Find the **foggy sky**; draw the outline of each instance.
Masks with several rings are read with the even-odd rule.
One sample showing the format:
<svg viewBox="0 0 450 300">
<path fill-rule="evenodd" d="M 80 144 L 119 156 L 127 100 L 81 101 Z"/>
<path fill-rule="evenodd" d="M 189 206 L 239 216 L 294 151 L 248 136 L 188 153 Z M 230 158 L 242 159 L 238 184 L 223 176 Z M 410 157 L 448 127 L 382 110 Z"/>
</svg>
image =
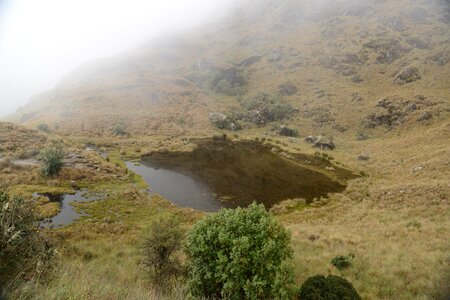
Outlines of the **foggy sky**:
<svg viewBox="0 0 450 300">
<path fill-rule="evenodd" d="M 31 96 L 52 88 L 63 75 L 86 61 L 115 55 L 132 49 L 161 34 L 198 25 L 212 19 L 223 11 L 229 1 L 213 0 L 56 0 L 0 0 L 0 118 L 12 113 L 18 108 L 25 105 Z"/>
</svg>

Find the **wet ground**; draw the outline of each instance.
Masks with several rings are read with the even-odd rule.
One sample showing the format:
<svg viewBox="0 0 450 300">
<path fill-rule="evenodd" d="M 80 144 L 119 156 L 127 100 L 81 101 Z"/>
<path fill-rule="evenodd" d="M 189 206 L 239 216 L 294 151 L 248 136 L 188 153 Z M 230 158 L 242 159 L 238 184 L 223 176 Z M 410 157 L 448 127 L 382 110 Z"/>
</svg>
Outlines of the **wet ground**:
<svg viewBox="0 0 450 300">
<path fill-rule="evenodd" d="M 52 218 L 45 219 L 41 224 L 44 228 L 45 227 L 59 228 L 72 223 L 77 219 L 85 214 L 76 211 L 72 204 L 78 202 L 85 202 L 99 200 L 103 198 L 100 196 L 94 196 L 90 195 L 88 196 L 85 190 L 81 190 L 73 194 L 59 194 L 55 195 L 51 194 L 33 194 L 33 197 L 42 196 L 48 197 L 51 202 L 60 202 L 60 212 Z"/>
</svg>

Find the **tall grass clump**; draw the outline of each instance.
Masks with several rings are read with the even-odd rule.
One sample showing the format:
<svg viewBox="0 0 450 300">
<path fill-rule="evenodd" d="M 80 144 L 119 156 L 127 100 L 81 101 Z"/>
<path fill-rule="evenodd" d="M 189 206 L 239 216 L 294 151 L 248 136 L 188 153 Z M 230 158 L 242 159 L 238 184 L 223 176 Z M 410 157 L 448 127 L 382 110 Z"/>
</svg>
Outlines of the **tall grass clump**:
<svg viewBox="0 0 450 300">
<path fill-rule="evenodd" d="M 187 237 L 186 246 L 186 251 L 189 261 L 188 289 L 192 296 L 200 298 L 217 299 L 290 299 L 292 295 L 293 271 L 288 262 L 292 254 L 289 232 L 272 217 L 265 209 L 263 205 L 258 205 L 254 203 L 247 208 L 229 209 L 224 209 L 208 216 L 193 226 Z"/>
<path fill-rule="evenodd" d="M 173 286 L 175 279 L 183 274 L 183 269 L 179 259 L 177 253 L 181 248 L 184 233 L 177 218 L 172 215 L 163 215 L 153 221 L 146 235 L 144 244 L 142 248 L 144 259 L 143 263 L 148 269 L 148 273 L 154 288 L 163 291 L 167 291 L 169 287 Z"/>
</svg>

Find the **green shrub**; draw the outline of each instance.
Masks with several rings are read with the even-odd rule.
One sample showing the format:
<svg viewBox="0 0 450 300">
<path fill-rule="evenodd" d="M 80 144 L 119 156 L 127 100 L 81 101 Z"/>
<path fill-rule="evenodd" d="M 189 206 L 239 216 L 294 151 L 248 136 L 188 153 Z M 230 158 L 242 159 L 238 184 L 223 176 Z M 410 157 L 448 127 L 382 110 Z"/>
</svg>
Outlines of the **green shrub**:
<svg viewBox="0 0 450 300">
<path fill-rule="evenodd" d="M 171 215 L 164 215 L 153 221 L 145 238 L 145 241 L 142 250 L 144 258 L 143 264 L 148 267 L 150 278 L 156 288 L 165 290 L 169 287 L 172 280 L 182 273 L 182 267 L 180 262 L 176 256 L 176 252 L 180 250 L 183 237 L 183 232 L 177 219 Z"/>
<path fill-rule="evenodd" d="M 50 132 L 50 129 L 48 125 L 44 123 L 40 123 L 42 124 L 38 124 L 37 127 L 38 130 L 41 131 L 48 133 Z"/>
<path fill-rule="evenodd" d="M 127 134 L 122 125 L 120 124 L 116 124 L 113 128 L 112 130 L 113 134 L 119 136 L 123 136 Z"/>
<path fill-rule="evenodd" d="M 332 265 L 335 266 L 338 270 L 342 270 L 350 267 L 351 265 L 351 256 L 335 256 L 331 261 Z"/>
<path fill-rule="evenodd" d="M 189 270 L 188 287 L 191 294 L 195 297 L 234 299 L 290 299 L 292 290 L 291 286 L 293 282 L 293 271 L 286 261 L 292 257 L 289 232 L 272 217 L 265 209 L 263 205 L 258 205 L 254 203 L 247 208 L 223 209 L 216 213 L 210 214 L 193 226 L 187 237 L 186 252 L 189 259 Z"/>
<path fill-rule="evenodd" d="M 338 276 L 330 275 L 326 278 L 325 276 L 321 275 L 317 275 L 307 279 L 303 284 L 299 292 L 299 296 L 300 300 L 357 300 L 361 299 L 359 295 L 350 282 Z"/>
<path fill-rule="evenodd" d="M 297 112 L 290 103 L 283 100 L 279 97 L 263 93 L 248 99 L 238 99 L 242 107 L 247 111 L 259 111 L 261 115 L 265 122 L 272 122 L 281 121 L 290 118 L 293 114 Z"/>
<path fill-rule="evenodd" d="M 60 171 L 63 165 L 64 151 L 62 142 L 53 142 L 51 145 L 41 150 L 39 154 L 39 158 L 43 163 L 42 170 L 41 168 L 42 173 L 46 176 L 52 176 L 57 175 Z"/>
<path fill-rule="evenodd" d="M 39 276 L 45 271 L 54 252 L 48 239 L 41 234 L 38 229 L 39 225 L 36 216 L 31 208 L 29 203 L 25 203 L 21 198 L 15 197 L 11 197 L 7 194 L 0 192 L 0 288 L 4 288 L 11 280 L 16 280 L 24 276 Z"/>
<path fill-rule="evenodd" d="M 185 116 L 181 116 L 181 115 L 176 119 L 176 123 L 179 125 L 184 125 L 186 124 L 186 120 Z"/>
</svg>

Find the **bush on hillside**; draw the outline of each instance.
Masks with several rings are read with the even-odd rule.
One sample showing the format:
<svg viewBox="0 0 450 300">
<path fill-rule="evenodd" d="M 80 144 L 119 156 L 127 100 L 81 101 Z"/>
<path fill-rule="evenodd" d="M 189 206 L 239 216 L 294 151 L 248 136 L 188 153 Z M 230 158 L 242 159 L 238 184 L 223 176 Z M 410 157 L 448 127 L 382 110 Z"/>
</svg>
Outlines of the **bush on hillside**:
<svg viewBox="0 0 450 300">
<path fill-rule="evenodd" d="M 123 136 L 127 134 L 122 125 L 120 124 L 116 124 L 112 129 L 113 134 L 117 136 Z"/>
<path fill-rule="evenodd" d="M 58 175 L 63 165 L 64 151 L 62 142 L 53 142 L 52 144 L 41 150 L 39 154 L 39 158 L 43 163 L 41 171 L 45 176 L 53 176 Z"/>
<path fill-rule="evenodd" d="M 21 198 L 15 197 L 10 197 L 7 193 L 0 192 L 0 288 L 4 288 L 12 280 L 16 280 L 24 276 L 38 276 L 44 272 L 53 254 L 51 245 L 48 239 L 40 233 L 37 218 L 29 204 L 24 202 Z"/>
<path fill-rule="evenodd" d="M 154 221 L 153 221 L 145 238 L 145 241 L 142 250 L 144 257 L 144 265 L 148 267 L 150 278 L 156 288 L 165 290 L 169 287 L 172 280 L 182 274 L 182 266 L 175 253 L 180 250 L 184 234 L 177 219 L 172 214 L 160 217 Z"/>
<path fill-rule="evenodd" d="M 42 124 L 38 124 L 37 127 L 38 130 L 44 132 L 49 133 L 50 131 L 50 129 L 48 125 L 44 123 L 40 123 Z"/>
<path fill-rule="evenodd" d="M 338 276 L 330 275 L 326 277 L 322 275 L 317 275 L 307 279 L 301 287 L 299 294 L 300 300 L 360 300 L 361 298 L 351 283 L 344 279 Z"/>
<path fill-rule="evenodd" d="M 351 255 L 349 256 L 338 256 L 334 257 L 331 261 L 332 265 L 336 267 L 338 270 L 342 270 L 350 267 L 351 265 Z"/>
<path fill-rule="evenodd" d="M 272 217 L 265 209 L 263 205 L 258 205 L 254 203 L 247 208 L 223 209 L 216 213 L 210 214 L 193 226 L 187 237 L 186 252 L 189 259 L 189 270 L 188 287 L 191 294 L 195 297 L 233 299 L 287 299 L 291 297 L 293 278 L 292 268 L 287 264 L 287 260 L 291 258 L 292 251 L 289 245 L 290 241 L 290 233 Z"/>
</svg>

